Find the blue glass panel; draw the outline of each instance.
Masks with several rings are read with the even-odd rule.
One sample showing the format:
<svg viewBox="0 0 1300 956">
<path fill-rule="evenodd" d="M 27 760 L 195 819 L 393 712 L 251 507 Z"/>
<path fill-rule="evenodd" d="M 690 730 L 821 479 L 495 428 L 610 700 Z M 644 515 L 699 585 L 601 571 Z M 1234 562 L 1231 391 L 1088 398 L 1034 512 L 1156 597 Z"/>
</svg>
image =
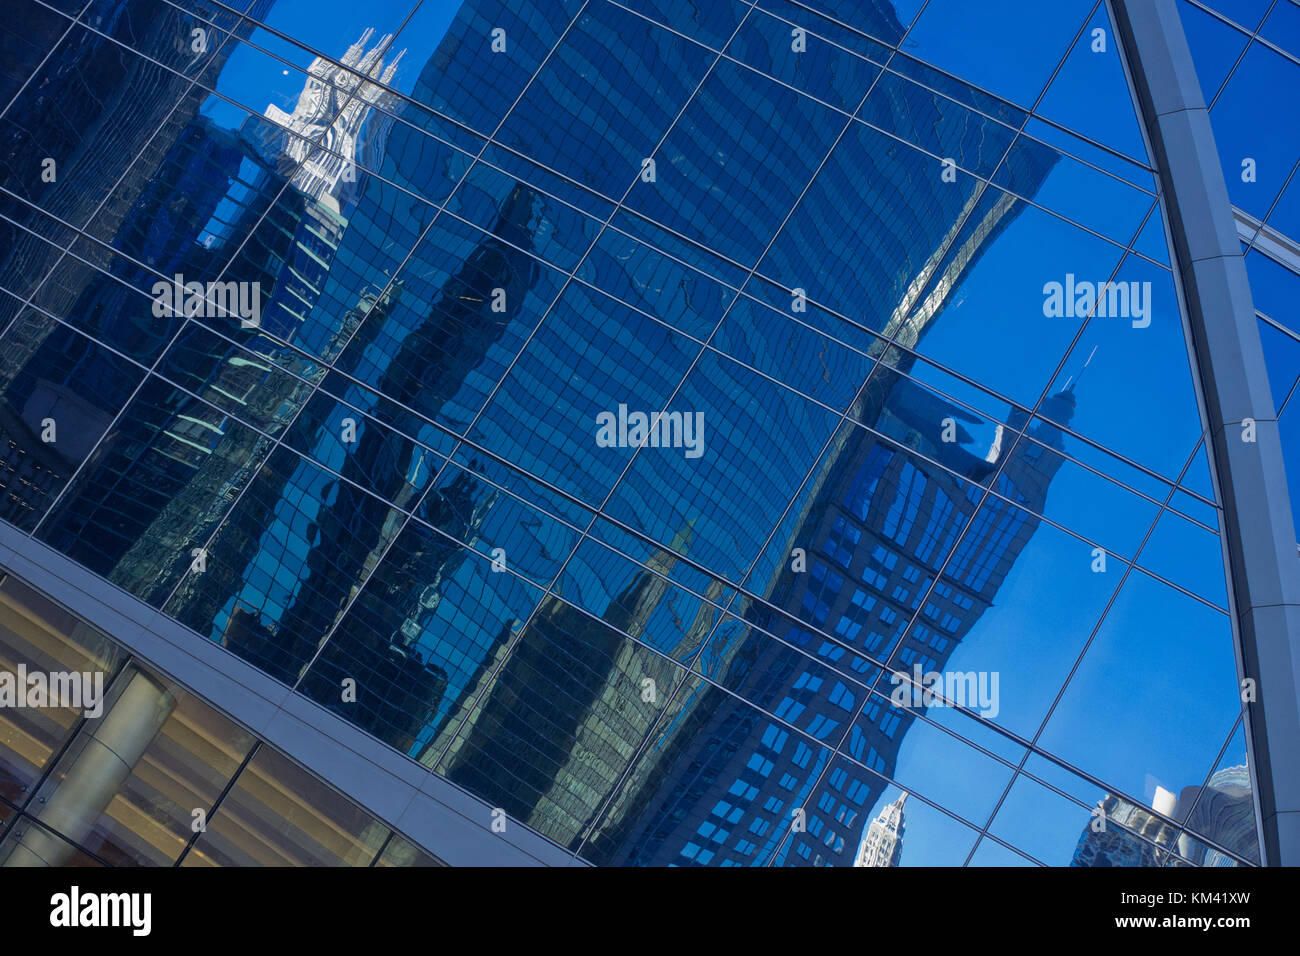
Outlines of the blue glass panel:
<svg viewBox="0 0 1300 956">
<path fill-rule="evenodd" d="M 1060 452 L 1075 454 L 1084 450 L 1082 443 L 1046 422 L 1036 421 L 1029 431 L 1030 436 L 1018 444 L 999 479 L 997 489 L 1003 495 L 1027 506 L 1087 540 L 1087 549 L 1099 545 L 1110 557 L 1133 558 L 1168 491 L 1167 485 L 1156 487 L 1154 499 L 1135 494 L 1092 470 L 1064 457 Z M 1059 396 L 1054 396 L 1048 405 L 1057 408 Z"/>
<path fill-rule="evenodd" d="M 1122 62 L 1119 40 L 1109 19 L 1106 6 L 1101 4 L 1094 14 L 1036 109 L 1042 115 L 1143 163 L 1147 161 L 1146 151 Z"/>
<path fill-rule="evenodd" d="M 620 209 L 611 222 L 611 228 L 634 237 L 699 270 L 713 276 L 734 289 L 739 289 L 746 281 L 749 270 L 688 238 L 641 217 Z"/>
<path fill-rule="evenodd" d="M 0 426 L 5 434 L 0 440 L 4 461 L 0 471 L 0 517 L 30 532 L 102 438 L 144 376 L 143 371 L 102 346 L 34 310 L 26 309 L 14 320 L 0 341 Z M 93 542 L 81 542 L 93 548 Z"/>
<path fill-rule="evenodd" d="M 1169 272 L 1130 256 L 1105 290 L 1104 300 L 1095 294 L 1099 283 L 1109 283 L 1109 277 L 1077 277 L 1075 309 L 1086 303 L 1090 291 L 1081 283 L 1092 283 L 1095 311 L 1053 385 L 1054 393 L 1072 384 L 1077 397 L 1069 427 L 1174 481 L 1202 431 L 1176 292 Z M 1142 382 L 1144 387 L 1136 395 L 1120 383 Z M 1062 293 L 1067 297 L 1072 285 L 1066 283 Z M 1155 420 L 1161 423 L 1156 430 L 1147 425 Z"/>
<path fill-rule="evenodd" d="M 808 801 L 814 808 L 828 807 L 820 813 L 809 810 L 809 819 L 820 818 L 826 828 L 792 835 L 779 850 L 773 865 L 792 866 L 962 866 L 973 849 L 979 834 L 938 807 L 859 768 L 838 757 Z"/>
<path fill-rule="evenodd" d="M 547 586 L 556 576 L 578 542 L 580 531 L 500 490 L 481 479 L 477 469 L 467 469 L 450 463 L 438 477 L 437 485 L 423 501 L 422 519 L 447 535 L 468 544 L 492 561 L 495 571 L 510 570 L 538 585 Z"/>
<path fill-rule="evenodd" d="M 729 580 L 739 580 L 746 571 L 749 557 L 757 551 L 837 424 L 839 416 L 711 351 L 702 357 L 666 410 L 682 412 L 681 440 L 673 420 L 659 428 L 660 447 L 643 447 L 610 497 L 606 512 L 670 547 L 687 526 L 694 532 L 690 555 Z M 659 411 L 665 405 L 638 402 L 631 410 Z"/>
<path fill-rule="evenodd" d="M 1217 501 L 1204 446 L 1198 443 L 1198 448 L 1190 463 L 1186 472 L 1180 479 L 1183 486 L 1211 501 Z"/>
<path fill-rule="evenodd" d="M 457 442 L 446 429 L 437 427 L 414 412 L 345 377 L 337 372 L 332 372 L 322 381 L 322 390 L 357 410 L 391 427 L 444 456 L 451 454 Z"/>
<path fill-rule="evenodd" d="M 601 223 L 561 200 L 542 192 L 531 182 L 527 184 L 480 161 L 471 169 L 446 206 L 448 212 L 484 230 L 491 231 L 523 194 L 531 207 L 524 212 L 530 216 L 520 222 L 527 230 L 528 241 L 526 249 L 565 272 L 575 269 L 599 231 Z"/>
<path fill-rule="evenodd" d="M 1072 275 L 1091 282 L 1106 281 L 1122 257 L 1117 247 L 996 190 L 988 190 L 974 207 L 961 230 L 952 238 L 945 260 L 921 273 L 930 280 L 930 289 L 910 296 L 911 314 L 899 333 L 906 345 L 912 343 L 923 356 L 980 382 L 983 386 L 1030 408 L 1039 400 L 1083 321 L 1069 307 L 1055 310 L 1051 282 L 1066 287 Z"/>
<path fill-rule="evenodd" d="M 1166 234 L 1163 214 L 1158 204 L 1154 204 L 1146 222 L 1133 245 L 1133 251 L 1166 266 L 1170 266 L 1168 240 Z"/>
<path fill-rule="evenodd" d="M 1218 765 L 1203 786 L 1190 787 L 1179 796 L 1181 816 L 1187 828 L 1185 836 L 1178 844 L 1179 856 L 1201 866 L 1237 865 L 1231 853 L 1251 863 L 1259 863 L 1259 847 L 1252 803 L 1254 786 L 1249 769 L 1244 728 L 1239 726 L 1234 733 Z M 1212 846 L 1203 840 L 1213 841 L 1217 846 Z"/>
<path fill-rule="evenodd" d="M 598 865 L 763 865 L 789 831 L 796 810 L 803 809 L 805 818 L 811 820 L 810 798 L 816 783 L 830 763 L 832 752 L 739 699 L 693 677 L 664 709 L 662 719 L 605 813 L 595 823 L 582 855 Z"/>
<path fill-rule="evenodd" d="M 694 668 L 707 678 L 821 742 L 831 746 L 841 739 L 867 692 L 864 684 L 847 679 L 817 660 L 807 649 L 775 638 L 737 618 L 729 617 L 722 622 L 701 654 Z"/>
<path fill-rule="evenodd" d="M 697 655 L 723 614 L 715 603 L 723 594 L 715 587 L 713 601 L 708 601 L 668 582 L 665 577 L 676 562 L 672 554 L 659 550 L 642 566 L 589 538 L 578 547 L 555 588 L 557 595 L 597 618 L 665 655 L 685 664 Z"/>
<path fill-rule="evenodd" d="M 734 0 L 717 0 L 707 3 L 692 2 L 688 0 L 622 0 L 622 5 L 709 46 L 715 50 L 721 50 L 744 18 L 747 11 L 747 4 Z"/>
<path fill-rule="evenodd" d="M 999 0 L 973 5 L 956 0 L 930 0 L 908 35 L 908 49 L 916 56 L 944 70 L 1022 106 L 1033 106 L 1060 61 L 1067 55 L 1092 6 L 1084 0 L 1070 0 L 1045 6 L 1030 0 Z M 1014 22 L 1016 30 L 1006 29 Z"/>
<path fill-rule="evenodd" d="M 0 193 L 0 286 L 25 302 L 45 278 L 47 273 L 58 261 L 63 251 L 72 241 L 73 234 L 26 204 L 15 200 L 7 194 Z"/>
<path fill-rule="evenodd" d="M 992 501 L 983 507 L 922 607 L 891 666 L 908 675 L 921 662 L 923 671 L 983 675 L 987 690 L 997 689 L 995 706 L 966 702 L 969 709 L 1029 740 L 1033 737 L 1115 591 L 1125 570 L 1122 562 L 1111 557 L 1100 574 L 1088 544 L 1024 512 Z M 947 725 L 1012 760 L 1019 759 L 971 733 L 968 720 Z M 910 662 L 900 652 L 913 650 Z"/>
<path fill-rule="evenodd" d="M 437 768 L 456 784 L 491 801 L 553 839 L 576 850 L 584 832 L 619 784 L 633 756 L 656 724 L 684 673 L 678 666 L 625 637 L 604 619 L 594 618 L 555 598 L 546 598 L 516 638 L 509 653 Z"/>
<path fill-rule="evenodd" d="M 369 177 L 354 209 L 345 221 L 325 220 L 305 224 L 301 234 L 313 256 L 300 257 L 315 281 L 308 287 L 299 287 L 284 304 L 303 316 L 301 320 L 291 319 L 280 328 L 295 344 L 329 361 L 335 360 L 370 312 L 385 313 L 401 295 L 400 288 L 389 284 L 437 213 L 436 207 L 416 200 L 413 196 L 376 177 Z M 331 236 L 328 244 L 310 242 L 322 235 Z M 327 231 L 318 227 L 325 222 L 334 227 Z"/>
<path fill-rule="evenodd" d="M 423 2 L 392 43 L 393 50 L 405 50 L 416 78 L 410 90 L 411 99 L 485 135 L 492 133 L 521 95 L 583 4 L 573 0 L 522 6 L 504 0 L 481 0 L 456 7 L 442 2 Z M 401 83 L 404 90 L 410 82 L 409 76 Z"/>
<path fill-rule="evenodd" d="M 1249 41 L 1248 36 L 1186 0 L 1180 0 L 1178 10 L 1206 105 L 1211 105 Z"/>
<path fill-rule="evenodd" d="M 912 0 L 902 0 L 896 3 L 889 0 L 812 0 L 800 4 L 831 19 L 892 46 L 899 42 L 914 16 L 918 5 Z M 790 5 L 782 0 L 761 0 L 757 6 L 783 15 Z"/>
<path fill-rule="evenodd" d="M 1062 154 L 1042 156 L 1048 148 L 1034 139 L 1022 137 L 1016 141 L 993 181 L 1007 189 L 1061 214 L 1076 223 L 1097 232 L 1125 248 L 1132 240 L 1151 206 L 1153 197 L 1087 165 Z M 1045 162 L 1050 170 L 1044 179 L 1038 175 L 1038 170 Z"/>
<path fill-rule="evenodd" d="M 951 100 L 893 73 L 885 73 L 874 86 L 858 114 L 859 118 L 881 130 L 899 136 L 940 159 L 952 159 L 957 166 L 982 178 L 992 175 L 1015 136 L 1015 130 L 972 111 Z"/>
<path fill-rule="evenodd" d="M 989 829 L 990 834 L 1005 840 L 1042 863 L 1051 866 L 1070 866 L 1081 841 L 1097 841 L 1102 834 L 1091 836 L 1090 824 L 1093 818 L 1090 809 L 1022 774 L 1015 780 Z M 1113 830 L 1119 831 L 1119 841 L 1136 849 L 1142 846 L 1140 839 L 1131 836 L 1122 829 L 1123 823 L 1106 821 Z"/>
<path fill-rule="evenodd" d="M 192 565 L 164 609 L 171 616 L 282 681 L 293 685 L 350 602 L 364 566 L 381 555 L 398 531 L 400 515 L 395 508 L 281 446 L 256 475 L 208 543 L 202 571 Z"/>
<path fill-rule="evenodd" d="M 586 528 L 594 518 L 594 512 L 575 502 L 572 498 L 517 467 L 500 461 L 467 443 L 461 444 L 452 460 L 463 469 L 475 473 L 493 485 L 522 498 L 571 526 Z"/>
<path fill-rule="evenodd" d="M 579 277 L 626 304 L 651 315 L 677 330 L 703 342 L 713 331 L 734 297 L 733 291 L 707 275 L 632 237 L 613 229 L 605 229 L 585 260 Z"/>
<path fill-rule="evenodd" d="M 45 6 L 33 0 L 16 0 L 0 29 L 7 54 L 0 67 L 0 109 L 8 105 L 48 53 L 53 49 L 72 24 L 71 20 L 55 11 L 60 10 L 75 17 L 85 0 L 62 0 Z"/>
<path fill-rule="evenodd" d="M 803 394 L 840 411 L 846 410 L 869 373 L 873 363 L 871 359 L 798 321 L 799 315 L 784 315 L 747 298 L 741 298 L 730 309 L 710 344 L 741 362 L 798 390 Z"/>
<path fill-rule="evenodd" d="M 1064 129 L 1033 116 L 1026 122 L 1022 135 L 1053 146 L 1060 152 L 1113 175 L 1148 193 L 1154 198 L 1157 188 L 1155 176 L 1147 166 L 1137 164 L 1109 150 L 1096 145 Z"/>
<path fill-rule="evenodd" d="M 846 121 L 814 101 L 742 67 L 723 60 L 707 77 L 657 153 L 657 178 L 655 182 L 635 181 L 626 206 L 749 267 L 755 264 L 821 163 Z"/>
<path fill-rule="evenodd" d="M 750 20 L 768 23 L 768 18 L 759 15 L 760 10 L 781 22 L 789 38 L 793 40 L 792 30 L 797 27 L 805 30 L 808 39 L 817 37 L 879 65 L 885 65 L 889 60 L 892 52 L 890 47 L 866 36 L 860 23 L 836 20 L 815 11 L 817 5 L 795 0 L 758 0 Z M 899 28 L 909 25 L 919 7 L 921 0 L 897 0 L 889 4 L 891 11 L 880 4 L 874 12 L 875 21 L 890 24 L 881 28 L 878 35 L 902 33 Z M 836 6 L 826 5 L 819 8 L 823 11 L 834 13 Z M 895 17 L 899 23 L 893 25 Z"/>
<path fill-rule="evenodd" d="M 394 278 L 392 295 L 371 304 L 337 366 L 390 398 L 459 433 L 467 429 L 498 380 L 547 311 L 562 284 L 560 274 L 528 255 L 531 200 L 528 189 L 519 189 L 512 196 L 489 235 L 445 217 L 438 220 Z"/>
<path fill-rule="evenodd" d="M 1160 518 L 1143 548 L 1138 560 L 1142 567 L 1157 574 L 1226 610 L 1228 603 L 1223 551 L 1218 535 L 1167 512 Z"/>
<path fill-rule="evenodd" d="M 409 512 L 444 462 L 440 456 L 410 440 L 378 420 L 321 392 L 317 392 L 299 414 L 285 439 L 285 444 L 348 480 Z"/>
<path fill-rule="evenodd" d="M 599 517 L 588 531 L 589 539 L 601 541 L 644 566 L 654 570 L 658 576 L 681 586 L 682 590 L 696 597 L 703 597 L 708 605 L 727 606 L 736 594 L 735 589 L 725 584 L 718 578 L 701 570 L 689 560 L 676 559 L 656 544 L 630 532 L 607 518 Z M 687 615 L 677 615 L 681 620 L 679 626 L 687 620 Z M 700 627 L 692 625 L 692 633 L 700 633 Z M 677 606 L 675 598 L 671 606 Z M 685 600 L 695 599 L 689 596 Z"/>
<path fill-rule="evenodd" d="M 1227 616 L 1135 570 L 1130 574 L 1039 739 L 1040 745 L 1129 794 L 1149 802 L 1157 785 L 1176 794 L 1184 786 L 1204 779 L 1240 709 L 1231 629 Z M 1134 661 L 1158 662 L 1135 674 Z"/>
<path fill-rule="evenodd" d="M 1289 183 L 1269 214 L 1267 222 L 1272 229 L 1290 237 L 1300 235 L 1300 179 L 1293 170 Z"/>
<path fill-rule="evenodd" d="M 549 196 L 554 196 L 600 223 L 607 222 L 616 211 L 614 202 L 598 195 L 592 190 L 541 166 L 514 151 L 508 150 L 493 144 L 483 151 L 482 161 L 495 169 L 528 185 Z M 586 237 L 588 245 L 593 240 L 596 230 L 584 221 L 579 227 Z M 577 249 L 582 240 L 576 237 L 568 240 Z"/>
<path fill-rule="evenodd" d="M 270 450 L 273 441 L 237 423 L 219 411 L 156 377 L 149 377 L 131 401 L 39 531 L 47 543 L 154 606 L 161 606 L 198 556 L 233 498 L 243 489 Z"/>
<path fill-rule="evenodd" d="M 1034 861 L 1023 855 L 1004 846 L 991 837 L 985 836 L 980 841 L 966 865 L 972 867 L 1004 868 L 1011 867 L 1030 867 L 1034 866 Z"/>
<path fill-rule="evenodd" d="M 1300 10 L 1295 3 L 1274 3 L 1266 20 L 1259 30 L 1260 36 L 1278 45 L 1293 56 L 1300 57 Z"/>
<path fill-rule="evenodd" d="M 1251 250 L 1245 258 L 1253 302 L 1256 309 L 1300 335 L 1300 308 L 1296 307 L 1300 299 L 1300 277 L 1258 250 Z"/>
<path fill-rule="evenodd" d="M 330 8 L 329 16 L 322 16 L 320 6 L 310 0 L 278 0 L 261 14 L 262 22 L 275 29 L 289 34 L 310 47 L 332 53 L 337 49 L 340 54 L 367 29 L 390 39 L 417 5 L 413 0 L 370 0 L 363 6 L 342 5 Z M 447 3 L 430 3 L 425 6 L 446 9 Z M 249 11 L 255 17 L 258 11 Z"/>
<path fill-rule="evenodd" d="M 616 425 L 608 444 L 600 444 L 601 414 L 619 417 L 621 411 L 646 413 L 680 410 L 667 407 L 667 401 L 698 352 L 699 346 L 593 290 L 571 283 L 519 357 L 470 434 L 471 439 L 581 500 L 598 505 L 611 488 L 636 450 L 627 443 L 627 429 Z M 681 455 L 678 451 L 661 450 L 661 454 Z"/>
<path fill-rule="evenodd" d="M 265 360 L 194 324 L 189 324 L 177 337 L 156 367 L 157 373 L 231 416 L 273 437 L 279 434 L 302 406 L 312 386 Z"/>
<path fill-rule="evenodd" d="M 517 150 L 553 170 L 618 201 L 642 172 L 642 160 L 651 156 L 717 55 L 667 30 L 608 3 L 588 5 L 505 122 L 496 138 L 504 146 Z M 645 77 L 644 87 L 635 81 Z"/>
<path fill-rule="evenodd" d="M 925 272 L 927 262 L 962 215 L 977 187 L 977 180 L 957 170 L 954 182 L 944 182 L 942 162 L 862 124 L 854 123 L 834 150 L 760 265 L 759 272 L 788 288 L 805 288 L 808 298 L 874 330 L 889 329 L 899 305 L 915 298 L 911 288 Z"/>
<path fill-rule="evenodd" d="M 1243 27 L 1250 33 L 1259 27 L 1270 7 L 1274 5 L 1270 0 L 1201 0 L 1204 4 Z"/>
<path fill-rule="evenodd" d="M 1180 489 L 1176 491 L 1168 507 L 1173 512 L 1194 520 L 1212 531 L 1217 531 L 1220 523 L 1220 518 L 1218 510 L 1198 497 L 1192 495 Z"/>
<path fill-rule="evenodd" d="M 1260 44 L 1251 45 L 1210 112 L 1217 147 L 1232 202 L 1262 221 L 1291 173 L 1300 152 L 1300 131 L 1295 124 L 1273 122 L 1270 117 L 1300 113 L 1300 66 Z M 1246 164 L 1248 160 L 1254 161 L 1250 169 Z"/>
<path fill-rule="evenodd" d="M 788 22 L 755 10 L 748 18 L 727 49 L 728 56 L 796 88 L 829 105 L 848 112 L 856 110 L 872 83 L 880 73 L 879 66 L 803 28 L 805 32 L 800 40 Z M 824 21 L 805 15 L 802 19 L 813 20 L 813 30 Z"/>
<path fill-rule="evenodd" d="M 482 689 L 482 682 L 499 661 L 540 598 L 540 593 L 510 573 L 493 573 L 490 561 L 422 524 L 408 524 L 376 568 L 301 683 L 302 692 L 385 742 L 430 765 L 439 758 Z M 344 700 L 343 680 L 355 680 L 355 700 Z"/>
<path fill-rule="evenodd" d="M 1300 338 L 1291 335 L 1271 323 L 1260 319 L 1257 324 L 1269 375 L 1270 388 L 1276 410 L 1280 410 L 1292 392 L 1296 381 L 1300 374 Z"/>
<path fill-rule="evenodd" d="M 881 704 L 880 716 L 872 718 L 866 711 L 856 722 L 853 733 L 840 749 L 849 751 L 860 761 L 875 747 L 886 759 L 882 772 L 890 776 L 896 785 L 942 807 L 963 819 L 983 826 L 1014 774 L 1014 768 L 974 749 L 943 729 L 917 716 L 925 708 L 911 705 L 911 698 L 900 692 L 913 688 L 901 680 L 893 692 L 898 700 L 907 701 L 907 706 L 897 706 L 881 696 L 892 692 L 887 686 L 877 697 Z"/>
<path fill-rule="evenodd" d="M 818 631 L 816 627 L 779 610 L 775 603 L 784 597 L 780 590 L 759 600 L 742 593 L 731 603 L 732 616 L 720 624 L 714 637 L 701 651 L 696 668 L 702 673 L 712 675 L 727 667 L 727 663 L 741 645 L 748 647 L 750 656 L 757 652 L 789 660 L 789 649 L 794 648 L 802 652 L 798 660 L 815 659 L 834 671 L 846 690 L 857 688 L 861 700 L 863 690 L 875 681 L 881 669 L 868 655 L 854 651 L 853 645 L 864 643 L 851 628 Z M 803 593 L 829 601 L 835 597 L 827 591 L 826 578 L 815 579 Z M 861 612 L 864 616 L 872 606 L 865 593 L 851 596 L 861 603 Z M 794 608 L 794 604 L 786 599 L 782 606 Z"/>
<path fill-rule="evenodd" d="M 889 60 L 889 69 L 947 97 L 970 107 L 1009 126 L 1018 128 L 1023 125 L 1028 115 L 1025 111 L 962 80 L 954 77 L 900 52 Z M 910 49 L 910 41 L 905 45 Z"/>
<path fill-rule="evenodd" d="M 192 105 L 202 97 L 191 84 L 191 77 L 215 66 L 221 44 L 216 42 L 204 53 L 187 55 L 191 75 L 169 71 L 105 37 L 75 25 L 48 56 L 15 101 L 7 107 L 0 122 L 5 160 L 0 166 L 0 186 L 65 221 L 82 226 L 105 200 L 114 194 L 114 187 L 182 98 Z M 173 9 L 169 12 L 177 36 L 187 15 Z M 49 182 L 47 158 L 54 161 L 55 180 Z"/>
</svg>

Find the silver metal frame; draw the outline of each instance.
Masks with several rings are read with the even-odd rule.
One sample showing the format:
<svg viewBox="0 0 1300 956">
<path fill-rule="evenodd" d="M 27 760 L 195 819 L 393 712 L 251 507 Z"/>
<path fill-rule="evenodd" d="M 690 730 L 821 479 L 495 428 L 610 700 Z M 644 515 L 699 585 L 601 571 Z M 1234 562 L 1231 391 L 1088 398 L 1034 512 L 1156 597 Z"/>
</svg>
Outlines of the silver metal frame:
<svg viewBox="0 0 1300 956">
<path fill-rule="evenodd" d="M 1163 191 L 1162 196 L 1199 373 L 1212 470 L 1224 516 L 1223 541 L 1230 574 L 1230 600 L 1241 677 L 1256 682 L 1256 700 L 1247 704 L 1247 722 L 1263 864 L 1300 866 L 1300 762 L 1294 758 L 1300 735 L 1300 570 L 1280 436 L 1237 229 L 1210 122 L 1174 0 L 1113 0 L 1116 27 L 1129 54 L 1131 76 Z M 1254 420 L 1256 441 L 1243 441 L 1243 421 Z"/>
</svg>

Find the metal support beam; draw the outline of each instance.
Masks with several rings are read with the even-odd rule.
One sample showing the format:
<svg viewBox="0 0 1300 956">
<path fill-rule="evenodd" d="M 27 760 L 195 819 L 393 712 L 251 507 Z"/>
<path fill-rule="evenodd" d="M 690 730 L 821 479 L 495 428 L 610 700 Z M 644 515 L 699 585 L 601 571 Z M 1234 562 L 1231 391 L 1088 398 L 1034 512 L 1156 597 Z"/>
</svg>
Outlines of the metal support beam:
<svg viewBox="0 0 1300 956">
<path fill-rule="evenodd" d="M 1162 188 L 1162 199 L 1173 240 L 1175 269 L 1181 281 L 1208 423 L 1207 442 L 1223 514 L 1223 530 L 1231 580 L 1231 602 L 1242 675 L 1257 683 L 1257 699 L 1248 705 L 1247 718 L 1260 819 L 1263 863 L 1300 866 L 1300 653 L 1300 567 L 1277 422 L 1242 253 L 1209 118 L 1174 0 L 1111 0 Z M 1254 420 L 1254 442 L 1246 441 L 1245 420 Z"/>
</svg>

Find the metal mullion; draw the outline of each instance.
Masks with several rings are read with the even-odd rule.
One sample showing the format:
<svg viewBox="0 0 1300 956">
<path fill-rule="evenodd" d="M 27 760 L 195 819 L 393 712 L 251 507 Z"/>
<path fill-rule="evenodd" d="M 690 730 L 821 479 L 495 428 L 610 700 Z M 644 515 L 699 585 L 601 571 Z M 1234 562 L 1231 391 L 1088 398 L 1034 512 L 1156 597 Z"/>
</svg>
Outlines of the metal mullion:
<svg viewBox="0 0 1300 956">
<path fill-rule="evenodd" d="M 1270 218 L 1281 201 L 1291 183 L 1296 180 L 1297 173 L 1300 169 L 1300 159 L 1298 159 L 1284 181 L 1278 193 L 1270 205 L 1263 218 L 1259 221 L 1260 225 L 1254 232 L 1243 256 L 1255 249 L 1256 244 L 1260 236 L 1264 233 L 1266 229 L 1273 228 L 1269 223 Z M 1260 250 L 1262 254 L 1274 261 L 1270 255 Z M 1277 235 L 1286 235 L 1279 230 L 1274 230 Z M 1287 270 L 1294 273 L 1294 269 Z"/>
<path fill-rule="evenodd" d="M 206 831 L 206 822 L 211 820 L 216 814 L 229 793 L 235 787 L 236 782 L 263 744 L 261 738 L 254 735 L 253 741 L 248 751 L 216 797 L 205 816 L 205 827 L 203 831 L 193 832 L 177 857 L 171 865 L 178 868 L 200 838 Z"/>
</svg>

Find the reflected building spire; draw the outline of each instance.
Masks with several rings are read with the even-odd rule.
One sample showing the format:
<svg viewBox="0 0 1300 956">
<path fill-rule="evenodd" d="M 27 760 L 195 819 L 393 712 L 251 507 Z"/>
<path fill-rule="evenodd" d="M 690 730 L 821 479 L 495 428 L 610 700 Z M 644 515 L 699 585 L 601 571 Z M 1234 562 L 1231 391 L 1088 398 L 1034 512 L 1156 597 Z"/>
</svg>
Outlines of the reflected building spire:
<svg viewBox="0 0 1300 956">
<path fill-rule="evenodd" d="M 905 791 L 892 803 L 886 806 L 865 830 L 854 863 L 854 867 L 895 867 L 899 865 L 903 846 L 903 837 L 905 828 L 904 805 L 909 794 Z"/>
<path fill-rule="evenodd" d="M 383 108 L 375 117 L 384 129 L 372 129 L 366 141 L 372 148 L 381 145 L 392 122 L 391 113 L 396 97 L 370 79 L 386 86 L 392 82 L 405 50 L 399 51 L 386 66 L 381 55 L 394 37 L 386 33 L 369 52 L 364 49 L 375 31 L 368 27 L 342 58 L 341 65 L 317 56 L 308 67 L 308 78 L 291 114 L 272 104 L 267 107 L 263 115 L 284 131 L 260 136 L 260 153 L 270 163 L 283 156 L 297 167 L 290 181 L 300 192 L 319 200 L 345 198 L 356 178 L 356 162 L 361 128 L 375 106 Z"/>
</svg>

